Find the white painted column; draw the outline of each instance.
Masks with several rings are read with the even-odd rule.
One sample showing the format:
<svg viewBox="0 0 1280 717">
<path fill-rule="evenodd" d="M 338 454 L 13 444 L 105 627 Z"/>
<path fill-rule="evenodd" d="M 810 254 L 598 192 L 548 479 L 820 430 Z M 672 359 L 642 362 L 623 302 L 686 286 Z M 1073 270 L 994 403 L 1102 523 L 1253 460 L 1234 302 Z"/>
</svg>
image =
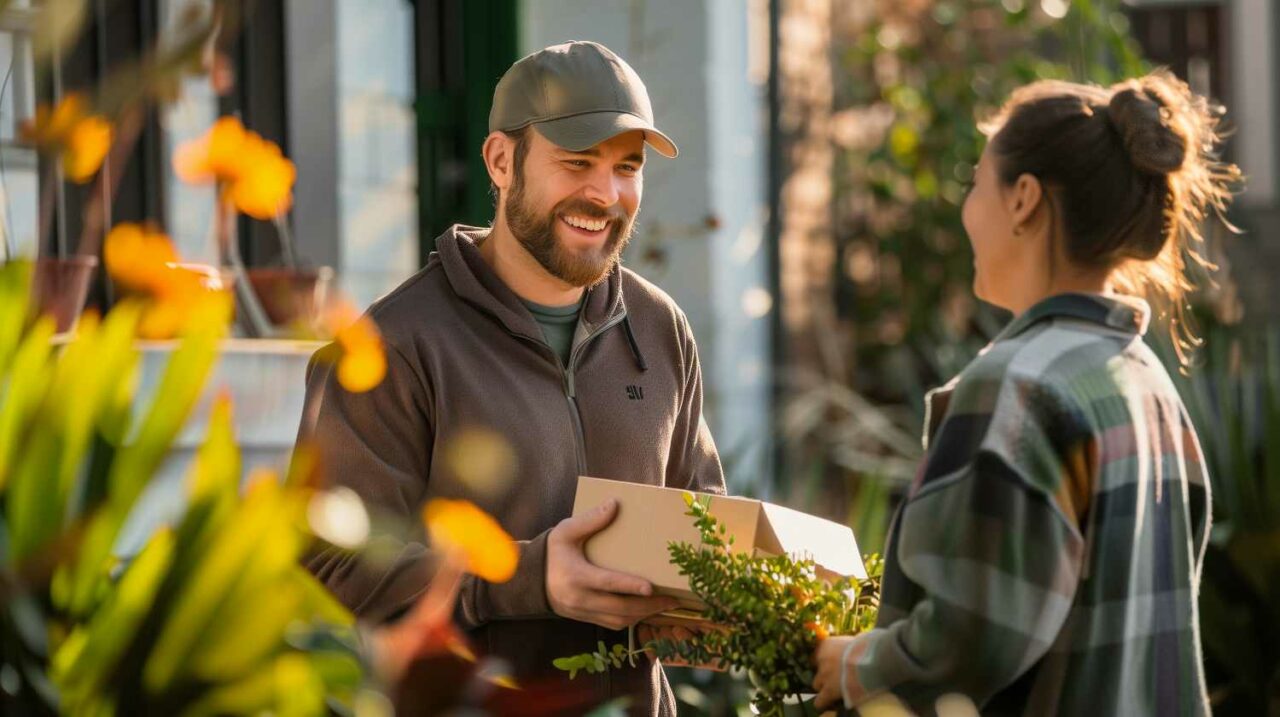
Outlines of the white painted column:
<svg viewBox="0 0 1280 717">
<path fill-rule="evenodd" d="M 1239 198 L 1240 205 L 1247 208 L 1268 208 L 1277 205 L 1277 143 L 1280 139 L 1275 79 L 1278 58 L 1275 14 L 1280 11 L 1274 0 L 1234 0 L 1231 13 L 1233 104 L 1234 123 L 1239 129 L 1234 140 L 1238 161 L 1247 178 L 1247 189 Z"/>
</svg>

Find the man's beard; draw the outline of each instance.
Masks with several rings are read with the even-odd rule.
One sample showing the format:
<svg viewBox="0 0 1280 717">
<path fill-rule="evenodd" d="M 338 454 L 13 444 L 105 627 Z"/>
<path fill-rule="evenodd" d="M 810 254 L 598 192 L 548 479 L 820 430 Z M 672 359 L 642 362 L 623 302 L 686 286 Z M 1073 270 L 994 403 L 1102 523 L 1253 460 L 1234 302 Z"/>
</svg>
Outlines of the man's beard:
<svg viewBox="0 0 1280 717">
<path fill-rule="evenodd" d="M 514 237 L 551 275 L 572 286 L 589 288 L 602 282 L 617 264 L 631 237 L 634 225 L 634 217 L 629 217 L 619 208 L 614 211 L 605 210 L 583 199 L 570 199 L 557 204 L 546 216 L 538 216 L 535 211 L 526 205 L 522 172 L 518 172 L 504 206 L 507 224 Z M 609 234 L 601 248 L 574 252 L 562 245 L 555 233 L 558 217 L 563 214 L 609 220 Z"/>
</svg>

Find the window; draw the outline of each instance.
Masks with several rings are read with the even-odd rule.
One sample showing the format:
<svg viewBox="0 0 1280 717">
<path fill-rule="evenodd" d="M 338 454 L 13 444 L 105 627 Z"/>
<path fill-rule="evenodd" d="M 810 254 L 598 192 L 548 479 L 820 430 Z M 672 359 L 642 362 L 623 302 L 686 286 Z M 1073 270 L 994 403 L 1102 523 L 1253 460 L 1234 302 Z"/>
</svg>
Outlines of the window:
<svg viewBox="0 0 1280 717">
<path fill-rule="evenodd" d="M 4 58 L 3 78 L 0 82 L 0 230 L 4 237 L 4 250 L 12 251 L 21 256 L 34 256 L 36 248 L 38 217 L 38 165 L 35 151 L 17 142 L 20 123 L 35 112 L 35 85 L 31 42 L 28 34 L 31 16 L 29 0 L 16 0 L 0 16 L 0 58 Z"/>
</svg>

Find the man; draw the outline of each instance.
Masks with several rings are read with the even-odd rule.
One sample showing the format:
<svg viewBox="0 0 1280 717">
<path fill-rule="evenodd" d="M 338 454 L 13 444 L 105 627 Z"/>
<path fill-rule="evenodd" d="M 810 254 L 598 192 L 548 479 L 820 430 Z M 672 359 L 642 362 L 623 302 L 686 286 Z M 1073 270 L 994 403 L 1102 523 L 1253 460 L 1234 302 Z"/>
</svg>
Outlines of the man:
<svg viewBox="0 0 1280 717">
<path fill-rule="evenodd" d="M 578 475 L 586 475 L 723 493 L 723 473 L 715 447 L 702 419 L 702 384 L 697 349 L 685 315 L 664 292 L 618 264 L 640 206 L 646 143 L 666 157 L 676 157 L 676 145 L 655 127 L 646 88 L 630 66 L 600 44 L 576 42 L 546 48 L 513 64 L 496 88 L 483 155 L 496 195 L 496 214 L 490 230 L 455 225 L 440 238 L 424 269 L 369 309 L 387 344 L 387 379 L 367 394 L 345 393 L 318 361 L 308 377 L 308 405 L 315 424 L 302 429 L 320 449 L 329 480 L 358 492 L 372 511 L 413 522 L 426 499 L 464 496 L 492 513 L 518 541 L 520 560 L 515 579 L 499 585 L 471 577 L 463 587 L 457 617 L 482 652 L 509 660 L 518 682 L 565 678 L 553 672 L 552 659 L 626 640 L 614 632 L 676 605 L 641 578 L 596 568 L 583 557 L 583 542 L 611 522 L 616 505 L 570 519 Z M 309 566 L 360 618 L 381 623 L 404 612 L 424 590 L 434 570 L 430 549 L 420 542 L 400 546 L 393 562 L 376 564 L 331 550 L 312 558 Z M 476 428 L 495 430 L 513 446 L 520 466 L 514 484 L 497 496 L 474 490 L 452 471 L 441 452 L 459 432 Z M 635 714 L 674 714 L 674 702 L 658 664 L 579 677 L 565 689 L 587 687 L 596 703 L 627 696 Z"/>
</svg>

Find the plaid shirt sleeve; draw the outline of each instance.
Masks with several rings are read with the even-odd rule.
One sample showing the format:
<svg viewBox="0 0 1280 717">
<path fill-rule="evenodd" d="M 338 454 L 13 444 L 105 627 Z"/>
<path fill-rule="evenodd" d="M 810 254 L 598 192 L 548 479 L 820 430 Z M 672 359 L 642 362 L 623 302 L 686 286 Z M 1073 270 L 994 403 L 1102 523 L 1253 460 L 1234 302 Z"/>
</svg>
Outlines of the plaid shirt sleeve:
<svg viewBox="0 0 1280 717">
<path fill-rule="evenodd" d="M 860 637 L 868 644 L 856 664 L 856 677 L 868 694 L 891 690 L 911 703 L 949 692 L 962 692 L 980 703 L 1018 678 L 1050 648 L 1069 613 L 1080 576 L 1085 542 L 1078 527 L 1082 498 L 1088 495 L 1087 461 L 1079 460 L 1089 440 L 1071 428 L 1071 414 L 1051 390 L 1031 378 L 1022 379 L 997 371 L 992 375 L 965 375 L 948 394 L 932 397 L 947 409 L 932 440 L 928 458 L 896 523 L 891 546 L 913 598 L 909 604 L 882 606 L 882 616 L 901 609 L 901 617 Z"/>
</svg>

